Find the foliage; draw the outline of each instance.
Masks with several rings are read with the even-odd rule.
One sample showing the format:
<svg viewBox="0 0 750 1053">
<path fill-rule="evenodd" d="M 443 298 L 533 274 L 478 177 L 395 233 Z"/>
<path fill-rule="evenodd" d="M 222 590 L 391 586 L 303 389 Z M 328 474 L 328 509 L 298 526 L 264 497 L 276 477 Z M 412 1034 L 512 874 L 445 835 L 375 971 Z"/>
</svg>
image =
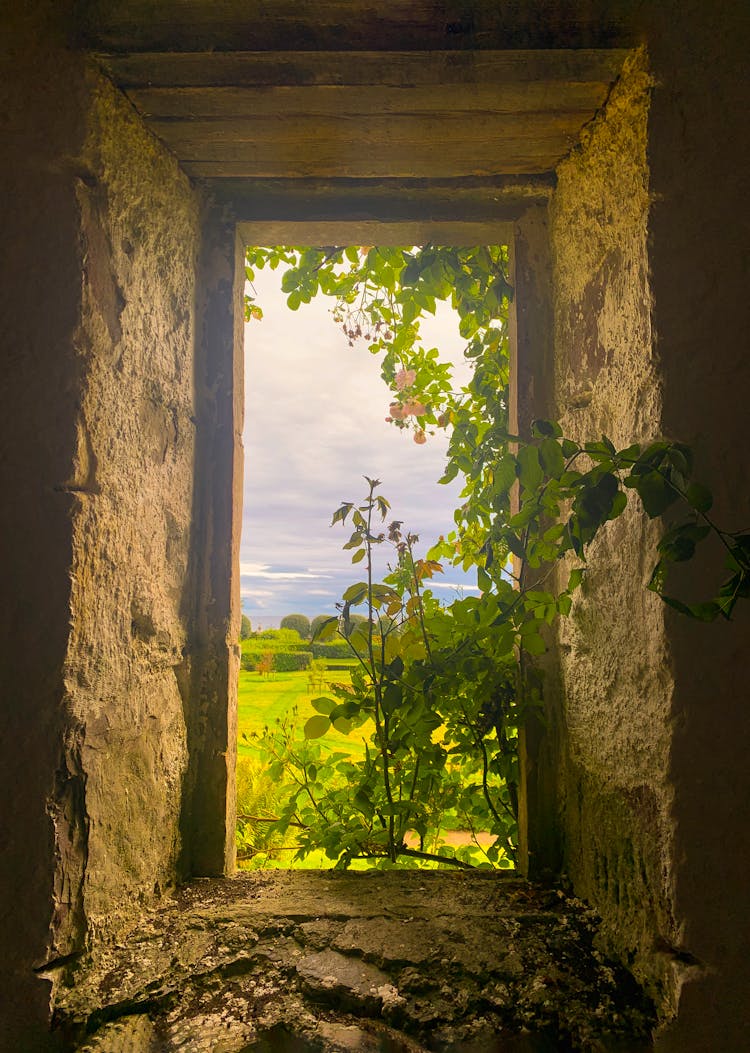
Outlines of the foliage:
<svg viewBox="0 0 750 1053">
<path fill-rule="evenodd" d="M 272 672 L 285 672 L 306 671 L 310 666 L 313 658 L 312 651 L 306 650 L 284 651 L 263 649 L 244 651 L 241 658 L 241 668 L 248 672 L 256 671 L 266 674 Z"/>
<path fill-rule="evenodd" d="M 249 638 L 241 642 L 241 648 L 244 655 L 260 654 L 266 652 L 289 651 L 299 651 L 310 650 L 310 642 L 301 639 L 296 631 L 288 630 L 270 630 L 261 634 L 254 634 Z"/>
<path fill-rule="evenodd" d="M 311 620 L 310 629 L 311 638 L 314 638 L 320 625 L 322 625 L 330 615 L 328 614 L 321 614 L 316 616 Z"/>
<path fill-rule="evenodd" d="M 280 628 L 296 631 L 303 640 L 309 640 L 311 633 L 311 626 L 310 619 L 304 614 L 293 613 L 285 616 L 280 623 Z"/>
<path fill-rule="evenodd" d="M 270 676 L 273 671 L 273 661 L 274 657 L 272 653 L 268 652 L 261 655 L 257 662 L 256 667 L 257 671 L 262 675 Z"/>
<path fill-rule="evenodd" d="M 276 672 L 287 672 L 304 671 L 310 668 L 313 657 L 311 651 L 301 651 L 297 652 L 276 652 L 273 656 L 273 670 Z"/>
<path fill-rule="evenodd" d="M 261 866 L 270 858 L 276 858 L 291 851 L 295 843 L 291 832 L 280 833 L 276 820 L 278 808 L 278 787 L 265 766 L 258 760 L 248 757 L 239 757 L 237 763 L 236 780 L 237 824 L 237 857 L 239 862 L 249 868 Z"/>
<path fill-rule="evenodd" d="M 267 629 L 261 632 L 253 633 L 252 640 L 260 640 L 269 642 L 269 646 L 275 646 L 279 649 L 293 649 L 296 645 L 307 646 L 295 629 L 280 628 L 278 629 Z"/>
<path fill-rule="evenodd" d="M 345 659 L 351 657 L 352 652 L 350 647 L 346 641 L 335 642 L 337 641 L 323 642 L 314 638 L 310 646 L 312 651 L 313 657 L 317 659 L 327 659 L 332 660 Z M 328 615 L 325 620 L 321 625 L 326 623 L 331 619 Z"/>
<path fill-rule="evenodd" d="M 244 614 L 241 615 L 241 623 L 240 640 L 246 640 L 251 636 L 252 630 L 251 620 Z"/>
<path fill-rule="evenodd" d="M 388 419 L 398 428 L 409 428 L 420 445 L 437 426 L 452 429 L 444 481 L 463 476 L 462 504 L 455 514 L 456 530 L 419 559 L 415 539 L 397 520 L 380 530 L 391 508 L 373 479 L 363 503 L 344 502 L 332 519 L 353 529 L 344 547 L 368 573 L 344 593 L 338 614 L 317 627 L 317 640 L 344 639 L 359 663 L 351 684 L 312 701 L 317 714 L 306 721 L 301 739 L 292 726 L 268 732 L 261 743 L 273 771 L 290 780 L 278 830 L 298 822 L 300 856 L 321 845 L 339 867 L 363 857 L 382 865 L 428 860 L 454 865 L 513 865 L 518 807 L 517 734 L 539 694 L 529 667 L 545 650 L 549 625 L 569 612 L 585 576 L 587 548 L 606 524 L 624 513 L 630 495 L 637 496 L 648 518 L 670 516 L 649 584 L 672 608 L 699 621 L 731 616 L 736 600 L 750 596 L 750 534 L 725 532 L 710 518 L 711 494 L 692 478 L 692 452 L 684 445 L 666 440 L 617 450 L 608 438 L 581 444 L 565 437 L 555 422 L 537 421 L 526 441 L 508 433 L 507 254 L 501 247 L 463 249 L 428 246 L 420 249 L 255 249 L 248 252 L 248 278 L 257 266 L 287 264 L 282 283 L 292 310 L 320 291 L 335 298 L 334 314 L 351 344 L 363 338 L 372 352 L 382 354 L 382 373 L 393 392 Z M 474 369 L 471 383 L 457 393 L 451 389 L 449 366 L 420 344 L 418 319 L 444 297 L 452 300 Z M 669 569 L 694 557 L 697 547 L 710 538 L 725 551 L 725 576 L 712 599 L 678 598 L 668 588 Z M 481 593 L 442 608 L 430 594 L 429 581 L 446 560 L 475 570 Z M 331 729 L 362 729 L 366 746 L 364 759 L 322 754 L 318 741 Z M 389 576 L 380 584 L 372 580 L 372 548 L 391 543 L 396 557 Z M 441 843 L 441 831 L 452 825 L 469 830 L 469 843 L 456 850 Z M 490 830 L 494 843 L 484 851 L 475 834 Z M 365 608 L 364 621 L 353 631 L 356 607 Z"/>
</svg>

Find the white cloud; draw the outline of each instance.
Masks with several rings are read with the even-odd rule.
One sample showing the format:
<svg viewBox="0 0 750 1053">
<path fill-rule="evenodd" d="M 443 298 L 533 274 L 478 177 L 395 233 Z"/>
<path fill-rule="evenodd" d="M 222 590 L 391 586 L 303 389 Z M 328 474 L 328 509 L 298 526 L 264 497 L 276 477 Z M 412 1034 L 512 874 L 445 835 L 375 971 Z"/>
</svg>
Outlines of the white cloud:
<svg viewBox="0 0 750 1053">
<path fill-rule="evenodd" d="M 349 553 L 341 552 L 350 530 L 330 527 L 333 510 L 343 501 L 365 498 L 364 474 L 384 480 L 379 492 L 392 502 L 393 515 L 421 537 L 423 552 L 438 535 L 451 532 L 459 485 L 436 486 L 443 467 L 446 438 L 439 432 L 423 446 L 414 445 L 410 435 L 384 423 L 390 397 L 379 375 L 379 360 L 362 349 L 350 349 L 323 299 L 290 312 L 279 290 L 280 272 L 261 272 L 254 284 L 265 318 L 246 327 L 246 379 L 245 474 L 241 572 L 245 605 L 255 602 L 256 590 L 244 591 L 247 578 L 274 591 L 268 609 L 281 615 L 292 610 L 315 614 L 322 597 L 340 597 L 348 584 L 363 577 L 362 569 L 351 565 Z M 461 345 L 454 318 L 444 314 L 424 325 L 431 343 L 448 344 L 452 355 Z M 440 583 L 439 587 L 477 590 L 469 578 L 454 585 Z M 378 558 L 381 574 L 392 554 L 384 545 Z"/>
<path fill-rule="evenodd" d="M 271 569 L 271 565 L 267 564 L 261 564 L 250 562 L 240 562 L 240 574 L 242 578 L 256 578 L 281 581 L 284 580 L 317 579 L 327 576 L 309 571 L 276 571 Z"/>
<path fill-rule="evenodd" d="M 477 585 L 465 582 L 454 582 L 436 581 L 432 579 L 424 585 L 431 590 L 437 589 L 448 590 L 453 590 L 458 593 L 470 591 L 481 591 Z"/>
</svg>

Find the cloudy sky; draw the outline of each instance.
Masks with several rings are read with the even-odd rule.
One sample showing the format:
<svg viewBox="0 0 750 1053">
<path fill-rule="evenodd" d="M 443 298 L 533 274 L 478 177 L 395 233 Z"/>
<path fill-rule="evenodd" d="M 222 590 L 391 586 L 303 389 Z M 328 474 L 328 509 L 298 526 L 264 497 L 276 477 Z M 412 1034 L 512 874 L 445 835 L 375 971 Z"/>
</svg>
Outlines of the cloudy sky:
<svg viewBox="0 0 750 1053">
<path fill-rule="evenodd" d="M 335 605 L 348 585 L 364 576 L 342 549 L 351 531 L 330 525 L 333 511 L 345 500 L 363 500 L 367 489 L 363 474 L 383 480 L 379 492 L 391 502 L 393 514 L 424 542 L 423 551 L 441 534 L 452 530 L 458 487 L 436 485 L 444 465 L 445 437 L 438 434 L 419 447 L 410 434 L 385 423 L 390 398 L 379 374 L 379 359 L 362 348 L 351 349 L 329 313 L 332 302 L 325 297 L 290 312 L 279 289 L 282 269 L 258 272 L 255 288 L 265 318 L 245 325 L 245 469 L 241 572 L 242 608 L 256 627 L 273 627 L 287 613 L 335 613 Z M 448 309 L 421 326 L 428 346 L 438 346 L 460 362 L 462 345 L 453 313 Z M 474 592 L 472 580 L 449 566 L 438 588 L 449 601 L 461 589 Z"/>
</svg>

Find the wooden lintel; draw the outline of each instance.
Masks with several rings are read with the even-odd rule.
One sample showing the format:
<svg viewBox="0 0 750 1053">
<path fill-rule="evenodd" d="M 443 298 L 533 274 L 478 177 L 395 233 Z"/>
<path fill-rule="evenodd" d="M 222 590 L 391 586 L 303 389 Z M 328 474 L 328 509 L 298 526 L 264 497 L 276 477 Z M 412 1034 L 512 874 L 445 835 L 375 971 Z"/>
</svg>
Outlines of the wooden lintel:
<svg viewBox="0 0 750 1053">
<path fill-rule="evenodd" d="M 213 179 L 206 186 L 219 204 L 230 207 L 237 220 L 252 223 L 364 223 L 388 224 L 462 223 L 476 227 L 515 221 L 529 206 L 546 203 L 554 186 L 552 177 L 533 177 L 523 181 L 504 179 L 481 180 L 473 179 L 441 181 L 407 179 L 361 180 L 275 180 Z"/>
<path fill-rule="evenodd" d="M 623 50 L 559 50 L 399 51 L 303 51 L 191 52 L 99 53 L 96 57 L 120 87 L 149 89 L 167 88 L 234 87 L 348 87 L 376 85 L 383 87 L 411 88 L 453 85 L 487 85 L 512 87 L 537 83 L 599 84 L 612 82 L 618 75 L 627 52 Z"/>
<path fill-rule="evenodd" d="M 385 222 L 369 220 L 350 221 L 276 221 L 259 219 L 239 223 L 239 233 L 245 244 L 262 245 L 385 245 L 406 246 L 431 244 L 461 246 L 506 243 L 510 237 L 509 224 L 501 220 L 471 223 L 463 221 L 415 221 Z"/>
<path fill-rule="evenodd" d="M 266 153 L 237 150 L 230 156 L 216 156 L 212 159 L 181 160 L 181 165 L 188 175 L 205 179 L 238 178 L 255 179 L 272 179 L 287 176 L 295 178 L 334 178 L 344 175 L 353 179 L 429 177 L 443 178 L 486 177 L 505 175 L 522 177 L 551 173 L 573 144 L 560 142 L 534 151 L 519 144 L 518 152 L 509 155 L 506 151 L 501 157 L 468 157 L 462 152 L 452 155 L 437 151 L 393 155 L 375 154 L 364 158 L 353 150 L 348 155 L 340 149 L 312 157 L 302 155 L 298 149 L 287 152 L 276 150 Z"/>
<path fill-rule="evenodd" d="M 143 117 L 164 120 L 220 120 L 301 115 L 328 117 L 368 117 L 373 114 L 400 117 L 434 116 L 449 113 L 513 115 L 544 112 L 593 114 L 605 100 L 610 85 L 605 82 L 582 82 L 541 81 L 512 85 L 477 84 L 457 85 L 452 84 L 411 87 L 345 86 L 281 86 L 127 89 L 128 96 Z"/>
<path fill-rule="evenodd" d="M 508 115 L 454 113 L 437 116 L 310 117 L 299 115 L 227 120 L 150 120 L 150 128 L 172 149 L 189 172 L 196 174 L 237 175 L 272 177 L 428 177 L 486 176 L 550 171 L 571 148 L 591 114 L 548 114 Z M 224 171 L 202 167 L 219 164 Z"/>
</svg>

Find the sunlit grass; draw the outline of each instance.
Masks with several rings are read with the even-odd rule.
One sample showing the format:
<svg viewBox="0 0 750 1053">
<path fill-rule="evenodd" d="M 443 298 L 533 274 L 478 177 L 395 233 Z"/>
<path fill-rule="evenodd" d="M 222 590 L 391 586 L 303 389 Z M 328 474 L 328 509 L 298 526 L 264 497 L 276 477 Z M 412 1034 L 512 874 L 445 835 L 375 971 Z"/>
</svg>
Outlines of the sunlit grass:
<svg viewBox="0 0 750 1053">
<path fill-rule="evenodd" d="M 330 683 L 351 683 L 348 669 L 326 670 L 324 685 L 311 683 L 309 674 L 305 672 L 274 673 L 267 677 L 255 672 L 240 671 L 238 698 L 238 751 L 241 756 L 253 756 L 256 750 L 253 744 L 253 734 L 260 734 L 266 725 L 272 727 L 276 720 L 282 720 L 296 705 L 301 725 L 315 713 L 311 703 L 314 698 L 326 695 Z M 319 741 L 325 749 L 348 752 L 358 757 L 363 751 L 361 732 L 355 732 L 350 736 L 345 736 L 332 729 Z M 345 665 L 344 661 L 336 661 L 336 666 Z"/>
</svg>

